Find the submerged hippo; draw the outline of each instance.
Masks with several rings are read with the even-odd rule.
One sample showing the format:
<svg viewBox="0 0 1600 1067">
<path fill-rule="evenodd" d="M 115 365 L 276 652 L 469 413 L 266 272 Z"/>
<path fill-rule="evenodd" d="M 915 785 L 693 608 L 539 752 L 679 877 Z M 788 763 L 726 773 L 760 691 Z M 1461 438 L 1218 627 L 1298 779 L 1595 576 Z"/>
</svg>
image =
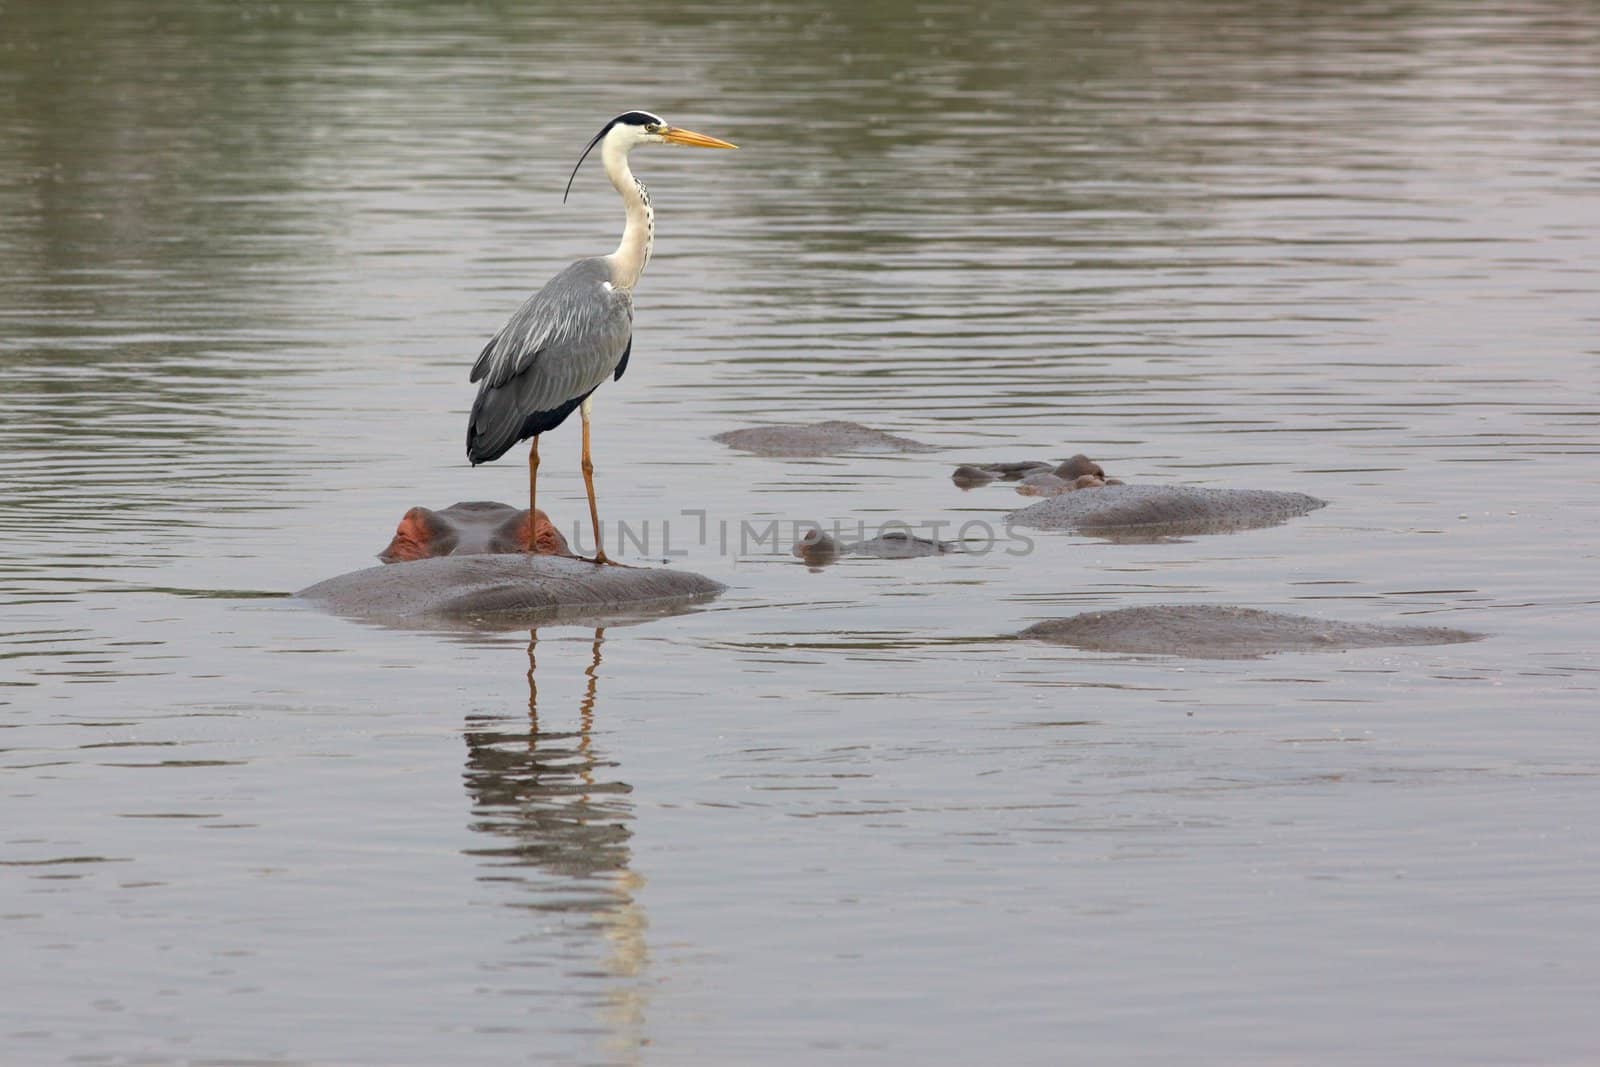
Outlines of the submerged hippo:
<svg viewBox="0 0 1600 1067">
<path fill-rule="evenodd" d="M 841 541 L 817 529 L 812 529 L 793 546 L 792 553 L 811 567 L 824 567 L 847 555 L 886 559 L 910 558 L 944 554 L 960 551 L 959 546 L 953 543 L 916 537 L 905 531 L 891 530 L 873 538 L 853 542 Z"/>
<path fill-rule="evenodd" d="M 699 574 L 675 569 L 607 566 L 569 557 L 518 553 L 436 557 L 368 568 L 318 583 L 295 595 L 334 613 L 393 626 L 460 627 L 479 629 L 521 628 L 533 622 L 646 614 L 668 610 L 712 597 L 725 587 Z"/>
<path fill-rule="evenodd" d="M 1009 522 L 1018 526 L 1044 530 L 1070 531 L 1122 542 L 1153 542 L 1194 535 L 1224 533 L 1277 525 L 1327 505 L 1325 501 L 1300 493 L 1265 490 L 1241 490 L 1161 485 L 1130 485 L 1107 475 L 1101 465 L 1080 453 L 1055 466 L 1040 460 L 960 466 L 951 479 L 964 490 L 999 481 L 1017 482 L 1017 493 L 1048 498 L 1011 514 Z"/>
<path fill-rule="evenodd" d="M 1080 489 L 1123 484 L 1119 479 L 1108 477 L 1101 466 L 1080 452 L 1057 465 L 1041 460 L 1032 460 L 958 466 L 952 475 L 952 481 L 959 487 L 965 489 L 977 488 L 998 480 L 1019 482 L 1016 492 L 1026 495 L 1055 495 Z"/>
<path fill-rule="evenodd" d="M 1022 631 L 1018 637 L 1066 645 L 1089 651 L 1221 659 L 1256 658 L 1274 653 L 1342 651 L 1352 649 L 1453 644 L 1481 639 L 1483 635 L 1445 627 L 1401 626 L 1350 623 L 1234 606 L 1202 604 L 1198 605 L 1157 605 L 1088 613 L 1038 623 Z"/>
<path fill-rule="evenodd" d="M 1111 485 L 1124 485 L 1121 480 L 1107 476 L 1103 468 L 1083 454 L 1076 454 L 1052 470 L 1024 473 L 1017 487 L 1018 494 L 1036 496 L 1053 496 L 1084 489 L 1096 489 Z"/>
<path fill-rule="evenodd" d="M 767 456 L 807 457 L 859 452 L 905 452 L 928 451 L 932 446 L 877 430 L 849 421 L 832 420 L 813 424 L 765 426 L 724 432 L 714 436 L 713 440 L 737 449 Z"/>
<path fill-rule="evenodd" d="M 542 510 L 534 513 L 497 502 L 463 502 L 438 511 L 421 507 L 411 508 L 402 519 L 389 546 L 379 556 L 383 564 L 331 578 L 300 591 L 296 597 L 335 613 L 388 625 L 504 629 L 552 619 L 610 617 L 660 613 L 717 595 L 725 586 L 699 574 L 675 569 L 599 565 L 573 556 L 566 541 Z"/>
<path fill-rule="evenodd" d="M 1130 485 L 1118 484 L 1053 496 L 1011 514 L 1009 521 L 1017 526 L 1050 531 L 1070 531 L 1121 542 L 1152 542 L 1197 535 L 1227 533 L 1274 526 L 1327 505 L 1325 501 L 1300 493 L 1265 490 L 1245 490 L 1159 485 Z"/>
</svg>

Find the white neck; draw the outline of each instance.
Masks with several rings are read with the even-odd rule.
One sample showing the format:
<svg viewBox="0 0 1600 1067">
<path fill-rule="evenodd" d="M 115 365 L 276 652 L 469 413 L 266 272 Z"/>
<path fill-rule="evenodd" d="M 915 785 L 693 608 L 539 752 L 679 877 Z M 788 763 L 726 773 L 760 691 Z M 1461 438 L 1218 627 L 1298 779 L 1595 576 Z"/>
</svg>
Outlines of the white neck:
<svg viewBox="0 0 1600 1067">
<path fill-rule="evenodd" d="M 608 137 L 602 145 L 602 159 L 605 171 L 623 200 L 626 212 L 626 226 L 617 250 L 608 258 L 613 286 L 631 290 L 638 280 L 651 255 L 653 240 L 653 212 L 646 187 L 633 176 L 627 160 L 628 146 Z"/>
</svg>

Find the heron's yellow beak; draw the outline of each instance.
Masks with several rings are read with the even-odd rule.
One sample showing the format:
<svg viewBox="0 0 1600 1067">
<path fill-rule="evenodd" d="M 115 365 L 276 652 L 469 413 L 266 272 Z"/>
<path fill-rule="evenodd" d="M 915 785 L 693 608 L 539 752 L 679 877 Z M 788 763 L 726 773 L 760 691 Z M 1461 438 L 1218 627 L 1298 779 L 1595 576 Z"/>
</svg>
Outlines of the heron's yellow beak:
<svg viewBox="0 0 1600 1067">
<path fill-rule="evenodd" d="M 662 135 L 666 143 L 680 145 L 706 148 L 727 149 L 736 149 L 736 145 L 716 138 L 684 129 L 669 126 Z"/>
</svg>

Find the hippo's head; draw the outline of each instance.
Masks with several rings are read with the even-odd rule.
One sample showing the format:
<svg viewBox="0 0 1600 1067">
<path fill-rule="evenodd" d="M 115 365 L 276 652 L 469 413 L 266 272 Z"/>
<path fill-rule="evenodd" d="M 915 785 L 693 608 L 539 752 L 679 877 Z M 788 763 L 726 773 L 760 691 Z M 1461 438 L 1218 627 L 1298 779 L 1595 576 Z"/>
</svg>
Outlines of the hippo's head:
<svg viewBox="0 0 1600 1067">
<path fill-rule="evenodd" d="M 797 540 L 792 549 L 792 554 L 814 568 L 826 566 L 836 561 L 840 553 L 840 543 L 817 528 L 812 528 L 801 538 Z"/>
<path fill-rule="evenodd" d="M 398 525 L 394 538 L 378 558 L 386 564 L 450 555 L 514 553 L 572 556 L 568 543 L 542 510 L 532 514 L 527 510 L 496 502 L 461 502 L 439 511 L 418 506 L 408 510 Z"/>
</svg>

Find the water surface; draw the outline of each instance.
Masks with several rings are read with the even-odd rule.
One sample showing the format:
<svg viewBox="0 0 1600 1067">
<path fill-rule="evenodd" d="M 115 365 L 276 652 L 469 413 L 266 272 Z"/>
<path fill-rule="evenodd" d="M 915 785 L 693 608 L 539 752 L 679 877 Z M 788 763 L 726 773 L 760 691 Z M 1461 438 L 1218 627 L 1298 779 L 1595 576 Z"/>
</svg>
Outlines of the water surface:
<svg viewBox="0 0 1600 1067">
<path fill-rule="evenodd" d="M 11 980 L 0 1018 L 5 1063 L 261 1064 L 1002 1062 L 1591 1062 L 1600 1050 L 1593 977 L 1600 944 L 1595 605 L 1600 596 L 1600 234 L 1600 17 L 1588 3 L 1352 5 L 672 5 L 648 1 L 605 15 L 509 5 L 18 4 L 0 9 L 0 935 Z M 560 203 L 567 170 L 605 117 L 638 106 L 744 146 L 738 154 L 645 150 L 634 159 L 660 214 L 629 375 L 597 396 L 596 457 L 604 516 L 642 539 L 622 554 L 705 571 L 732 588 L 708 608 L 640 624 L 453 636 L 360 627 L 274 596 L 371 562 L 405 508 L 524 493 L 520 461 L 469 469 L 462 451 L 470 361 L 514 306 L 568 259 L 613 248 L 621 213 L 595 165 Z M 1084 452 L 1127 480 L 1308 491 L 1331 506 L 1276 529 L 1144 546 L 1040 534 L 1029 552 L 843 562 L 818 572 L 740 531 L 799 521 L 985 528 L 1021 501 L 1005 487 L 957 491 L 954 464 Z M 1457 626 L 1490 635 L 1477 644 L 1213 662 L 1094 654 L 996 639 L 1077 610 L 1213 601 L 1359 621 Z M 754 422 L 850 418 L 938 446 L 931 454 L 781 461 L 731 453 L 709 436 Z M 575 426 L 546 439 L 540 500 L 569 528 L 583 512 Z"/>
</svg>

